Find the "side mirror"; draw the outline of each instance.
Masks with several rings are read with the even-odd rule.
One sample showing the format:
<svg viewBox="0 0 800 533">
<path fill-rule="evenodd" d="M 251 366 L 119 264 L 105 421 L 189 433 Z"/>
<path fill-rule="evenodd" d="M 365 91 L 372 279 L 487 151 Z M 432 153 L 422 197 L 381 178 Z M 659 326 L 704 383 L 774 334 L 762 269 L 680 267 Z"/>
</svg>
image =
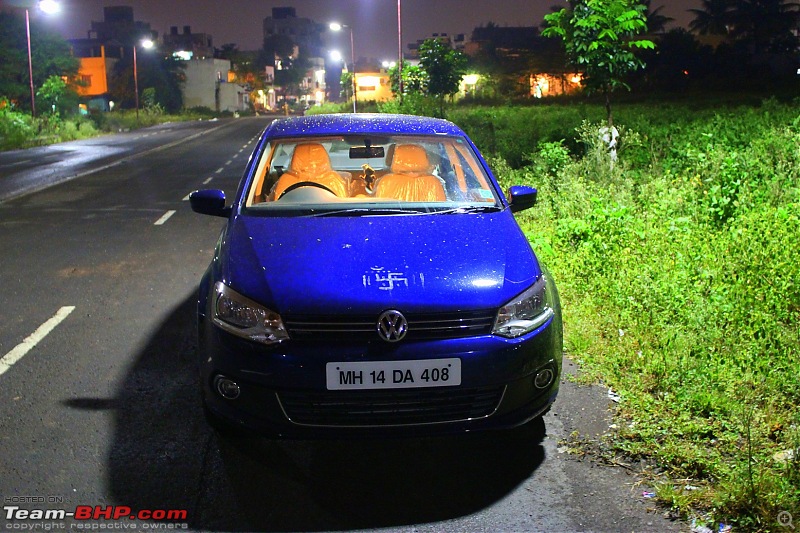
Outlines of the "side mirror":
<svg viewBox="0 0 800 533">
<path fill-rule="evenodd" d="M 532 207 L 536 204 L 538 191 L 534 187 L 516 185 L 509 188 L 509 192 L 510 210 L 515 213 Z"/>
<path fill-rule="evenodd" d="M 199 190 L 191 193 L 189 197 L 190 203 L 192 210 L 198 213 L 203 214 L 228 218 L 231 215 L 232 207 L 225 207 L 226 200 L 225 193 L 220 190 Z"/>
</svg>

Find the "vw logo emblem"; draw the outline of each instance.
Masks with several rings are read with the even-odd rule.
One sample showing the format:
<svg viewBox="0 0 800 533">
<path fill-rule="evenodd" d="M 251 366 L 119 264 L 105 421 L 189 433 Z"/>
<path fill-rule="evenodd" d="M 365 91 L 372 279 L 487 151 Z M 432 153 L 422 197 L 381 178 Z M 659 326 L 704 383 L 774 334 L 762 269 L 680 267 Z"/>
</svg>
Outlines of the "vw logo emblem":
<svg viewBox="0 0 800 533">
<path fill-rule="evenodd" d="M 387 342 L 398 342 L 404 338 L 408 329 L 408 325 L 404 316 L 398 310 L 389 310 L 382 313 L 379 317 L 377 323 L 377 330 L 380 337 Z"/>
</svg>

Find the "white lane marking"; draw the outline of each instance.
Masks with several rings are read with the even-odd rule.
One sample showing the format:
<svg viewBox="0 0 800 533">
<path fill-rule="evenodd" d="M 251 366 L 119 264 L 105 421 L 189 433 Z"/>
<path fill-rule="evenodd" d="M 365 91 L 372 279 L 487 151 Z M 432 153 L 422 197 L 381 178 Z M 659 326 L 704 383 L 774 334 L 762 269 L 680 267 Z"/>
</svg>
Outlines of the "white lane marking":
<svg viewBox="0 0 800 533">
<path fill-rule="evenodd" d="M 203 185 L 207 185 L 211 180 L 212 182 L 213 177 L 211 177 L 207 178 L 204 182 L 203 180 Z"/>
<path fill-rule="evenodd" d="M 170 217 L 176 213 L 176 211 L 174 210 L 169 210 L 159 219 L 153 224 L 156 225 L 163 225 Z"/>
<path fill-rule="evenodd" d="M 56 314 L 44 323 L 29 336 L 9 352 L 0 359 L 0 375 L 4 374 L 8 370 L 31 350 L 76 308 L 73 306 L 64 306 L 59 309 Z"/>
<path fill-rule="evenodd" d="M 232 160 L 228 160 L 225 164 L 225 166 L 230 165 L 232 162 Z"/>
<path fill-rule="evenodd" d="M 221 167 L 214 173 L 219 174 L 224 170 L 224 167 Z"/>
<path fill-rule="evenodd" d="M 190 198 L 191 193 L 187 194 L 184 198 L 183 196 L 182 201 L 188 201 Z"/>
<path fill-rule="evenodd" d="M 0 166 L 4 167 L 10 167 L 22 165 L 26 164 L 34 160 L 30 159 L 27 159 L 29 160 L 23 160 L 15 162 L 4 164 Z"/>
</svg>

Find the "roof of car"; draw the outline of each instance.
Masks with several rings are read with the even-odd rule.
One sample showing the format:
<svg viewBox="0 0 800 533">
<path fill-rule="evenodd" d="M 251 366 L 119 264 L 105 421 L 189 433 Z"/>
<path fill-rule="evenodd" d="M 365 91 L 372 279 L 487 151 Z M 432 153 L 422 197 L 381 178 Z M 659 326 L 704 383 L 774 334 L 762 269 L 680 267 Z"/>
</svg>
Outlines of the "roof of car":
<svg viewBox="0 0 800 533">
<path fill-rule="evenodd" d="M 317 135 L 328 135 L 361 133 L 384 134 L 454 135 L 463 136 L 464 132 L 457 126 L 451 122 L 445 120 L 427 117 L 392 114 L 365 114 L 329 114 L 287 118 L 275 120 L 266 130 L 266 135 L 270 137 L 287 137 Z"/>
</svg>

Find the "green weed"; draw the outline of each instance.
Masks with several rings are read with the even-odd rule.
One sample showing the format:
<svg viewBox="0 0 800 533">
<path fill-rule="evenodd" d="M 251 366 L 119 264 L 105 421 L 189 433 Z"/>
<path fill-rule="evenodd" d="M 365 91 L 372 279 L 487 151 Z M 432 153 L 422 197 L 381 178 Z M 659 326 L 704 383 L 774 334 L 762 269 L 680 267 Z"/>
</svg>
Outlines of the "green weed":
<svg viewBox="0 0 800 533">
<path fill-rule="evenodd" d="M 532 185 L 541 191 L 536 209 L 517 215 L 521 226 L 558 281 L 564 311 L 565 345 L 570 355 L 582 364 L 583 378 L 602 382 L 621 394 L 618 430 L 611 444 L 621 454 L 655 461 L 662 473 L 657 492 L 659 501 L 685 515 L 733 525 L 736 530 L 781 530 L 776 517 L 784 510 L 800 517 L 800 475 L 798 466 L 800 437 L 800 258 L 800 135 L 798 107 L 770 100 L 759 106 L 732 105 L 705 109 L 674 104 L 660 107 L 643 104 L 621 106 L 617 114 L 620 139 L 617 163 L 609 164 L 608 153 L 597 135 L 596 110 L 588 106 L 568 111 L 560 107 L 458 110 L 462 125 L 486 153 L 504 188 L 516 183 Z"/>
</svg>

